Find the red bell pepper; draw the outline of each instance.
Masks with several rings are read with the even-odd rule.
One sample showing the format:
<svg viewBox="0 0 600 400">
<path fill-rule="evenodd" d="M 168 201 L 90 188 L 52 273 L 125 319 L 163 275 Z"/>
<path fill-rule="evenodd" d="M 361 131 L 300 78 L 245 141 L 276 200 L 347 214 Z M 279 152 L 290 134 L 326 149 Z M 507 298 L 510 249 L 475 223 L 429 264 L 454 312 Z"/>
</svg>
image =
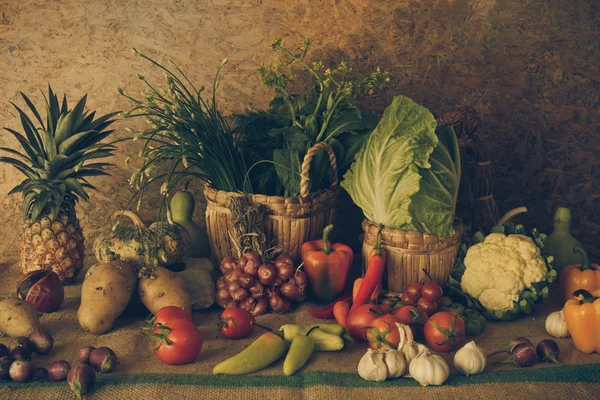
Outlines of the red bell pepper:
<svg viewBox="0 0 600 400">
<path fill-rule="evenodd" d="M 354 299 L 351 310 L 353 310 L 369 301 L 369 298 L 380 283 L 385 269 L 386 261 L 386 255 L 385 251 L 382 247 L 381 238 L 381 231 L 384 226 L 380 226 L 377 236 L 376 242 L 373 250 L 371 251 L 366 272 L 355 299 Z"/>
<path fill-rule="evenodd" d="M 319 301 L 330 302 L 340 295 L 343 291 L 345 287 L 348 273 L 353 261 L 353 252 L 349 246 L 339 243 L 333 244 L 328 241 L 328 236 L 334 225 L 328 225 L 323 231 L 323 238 L 318 240 L 306 242 L 301 246 L 301 257 L 310 286 L 314 295 Z"/>
</svg>

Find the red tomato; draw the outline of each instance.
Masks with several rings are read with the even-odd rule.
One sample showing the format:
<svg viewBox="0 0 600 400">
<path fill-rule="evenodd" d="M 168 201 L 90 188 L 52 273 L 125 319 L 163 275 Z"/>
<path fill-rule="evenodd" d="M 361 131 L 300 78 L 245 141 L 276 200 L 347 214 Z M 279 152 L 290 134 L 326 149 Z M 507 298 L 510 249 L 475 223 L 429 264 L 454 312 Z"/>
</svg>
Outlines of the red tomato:
<svg viewBox="0 0 600 400">
<path fill-rule="evenodd" d="M 411 304 L 413 304 L 417 302 L 421 296 L 422 284 L 418 282 L 411 282 L 406 288 L 403 293 L 406 297 L 406 298 L 411 300 Z"/>
<path fill-rule="evenodd" d="M 203 338 L 200 332 L 193 322 L 183 319 L 172 319 L 165 328 L 157 329 L 162 332 L 154 335 L 157 337 L 157 344 L 156 353 L 159 359 L 163 362 L 170 365 L 177 365 L 190 363 L 194 361 L 200 353 L 203 342 Z"/>
<path fill-rule="evenodd" d="M 366 328 L 366 337 L 369 343 L 369 346 L 374 349 L 379 349 L 383 347 L 388 347 L 393 349 L 397 349 L 400 340 L 399 331 L 395 323 L 399 323 L 400 321 L 394 314 L 387 314 L 380 317 L 376 318 L 371 322 L 370 326 Z"/>
<path fill-rule="evenodd" d="M 431 316 L 425 324 L 424 331 L 424 336 L 428 347 L 434 351 L 443 352 L 449 352 L 458 348 L 462 344 L 465 333 L 465 325 L 461 317 L 445 311 L 441 311 Z"/>
<path fill-rule="evenodd" d="M 235 307 L 229 307 L 220 314 L 220 319 L 219 323 L 220 331 L 223 337 L 231 339 L 237 339 L 246 337 L 252 334 L 255 328 L 253 324 L 255 320 L 251 313 L 243 309 Z"/>
<path fill-rule="evenodd" d="M 441 299 L 443 295 L 443 291 L 441 287 L 435 282 L 429 281 L 424 284 L 421 290 L 421 297 L 432 303 L 437 303 Z"/>
<path fill-rule="evenodd" d="M 418 301 L 417 303 L 423 310 L 428 316 L 430 316 L 434 314 L 438 311 L 438 307 L 437 303 L 428 301 L 423 297 L 421 297 Z"/>
<path fill-rule="evenodd" d="M 158 310 L 154 318 L 154 324 L 157 325 L 161 324 L 167 326 L 170 320 L 179 319 L 185 319 L 191 322 L 193 322 L 192 316 L 189 312 L 179 307 L 175 306 L 165 306 Z"/>
<path fill-rule="evenodd" d="M 428 315 L 424 312 L 422 308 L 418 306 L 417 307 L 408 305 L 397 308 L 393 311 L 393 315 L 395 315 L 400 321 L 402 323 L 409 326 L 411 328 L 414 338 L 417 338 L 420 329 L 428 319 Z"/>
<path fill-rule="evenodd" d="M 366 340 L 365 333 L 365 327 L 370 325 L 379 316 L 389 313 L 390 309 L 390 306 L 386 304 L 380 306 L 372 304 L 364 304 L 349 312 L 347 320 L 347 329 L 352 337 L 357 340 Z"/>
</svg>

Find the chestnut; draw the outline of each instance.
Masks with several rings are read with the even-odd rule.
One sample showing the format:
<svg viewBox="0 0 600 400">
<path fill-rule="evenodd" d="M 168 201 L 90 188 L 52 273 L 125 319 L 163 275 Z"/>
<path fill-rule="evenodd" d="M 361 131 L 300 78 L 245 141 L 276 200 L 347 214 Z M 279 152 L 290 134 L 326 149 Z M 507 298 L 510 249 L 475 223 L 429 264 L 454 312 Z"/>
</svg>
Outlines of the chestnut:
<svg viewBox="0 0 600 400">
<path fill-rule="evenodd" d="M 38 312 L 47 313 L 52 312 L 58 309 L 64 300 L 64 289 L 59 277 L 55 272 L 48 270 L 40 270 L 30 272 L 23 276 L 19 282 L 17 288 L 17 293 L 18 297 L 33 305 Z"/>
</svg>

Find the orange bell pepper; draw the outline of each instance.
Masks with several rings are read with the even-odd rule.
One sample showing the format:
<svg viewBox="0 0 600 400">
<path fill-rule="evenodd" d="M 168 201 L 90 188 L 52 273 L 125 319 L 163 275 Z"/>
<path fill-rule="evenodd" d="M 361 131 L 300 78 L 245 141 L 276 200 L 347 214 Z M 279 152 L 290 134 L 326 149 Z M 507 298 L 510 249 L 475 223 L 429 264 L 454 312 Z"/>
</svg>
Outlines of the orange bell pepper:
<svg viewBox="0 0 600 400">
<path fill-rule="evenodd" d="M 580 351 L 587 354 L 595 352 L 600 353 L 600 296 L 600 290 L 595 291 L 593 295 L 589 292 L 585 290 L 578 290 L 572 295 L 580 297 L 577 299 L 571 299 L 567 301 L 564 307 L 564 314 L 566 323 L 574 345 Z"/>
<path fill-rule="evenodd" d="M 353 251 L 349 246 L 339 243 L 333 244 L 327 240 L 329 235 L 334 225 L 328 225 L 323 231 L 323 238 L 318 240 L 303 243 L 301 247 L 301 257 L 303 264 L 305 273 L 307 274 L 310 287 L 314 295 L 319 301 L 326 302 L 330 302 L 337 298 L 343 291 L 345 287 L 349 270 L 351 268 L 353 260 Z"/>
<path fill-rule="evenodd" d="M 582 247 L 574 246 L 573 253 L 581 253 L 582 263 L 580 264 L 569 265 L 562 270 L 559 276 L 559 283 L 564 301 L 574 298 L 573 293 L 578 290 L 581 289 L 592 292 L 600 288 L 600 265 L 596 264 L 591 264 L 588 255 Z"/>
</svg>

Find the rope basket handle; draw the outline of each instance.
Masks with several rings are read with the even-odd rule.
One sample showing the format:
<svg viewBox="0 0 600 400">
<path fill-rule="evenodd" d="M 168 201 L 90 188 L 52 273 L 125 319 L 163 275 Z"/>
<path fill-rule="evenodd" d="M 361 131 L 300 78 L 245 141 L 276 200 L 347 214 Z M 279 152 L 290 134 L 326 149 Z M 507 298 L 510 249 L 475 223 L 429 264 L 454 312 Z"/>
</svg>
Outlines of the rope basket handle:
<svg viewBox="0 0 600 400">
<path fill-rule="evenodd" d="M 319 142 L 312 146 L 307 152 L 303 160 L 301 171 L 302 175 L 300 185 L 300 197 L 307 197 L 309 189 L 309 179 L 310 165 L 313 158 L 321 148 L 327 152 L 333 176 L 331 180 L 331 187 L 335 187 L 338 183 L 337 163 L 335 153 L 330 145 L 325 142 Z"/>
<path fill-rule="evenodd" d="M 509 211 L 502 217 L 500 219 L 497 224 L 498 225 L 503 225 L 509 221 L 515 216 L 519 214 L 527 212 L 528 210 L 525 206 L 521 206 L 513 209 Z"/>
</svg>

